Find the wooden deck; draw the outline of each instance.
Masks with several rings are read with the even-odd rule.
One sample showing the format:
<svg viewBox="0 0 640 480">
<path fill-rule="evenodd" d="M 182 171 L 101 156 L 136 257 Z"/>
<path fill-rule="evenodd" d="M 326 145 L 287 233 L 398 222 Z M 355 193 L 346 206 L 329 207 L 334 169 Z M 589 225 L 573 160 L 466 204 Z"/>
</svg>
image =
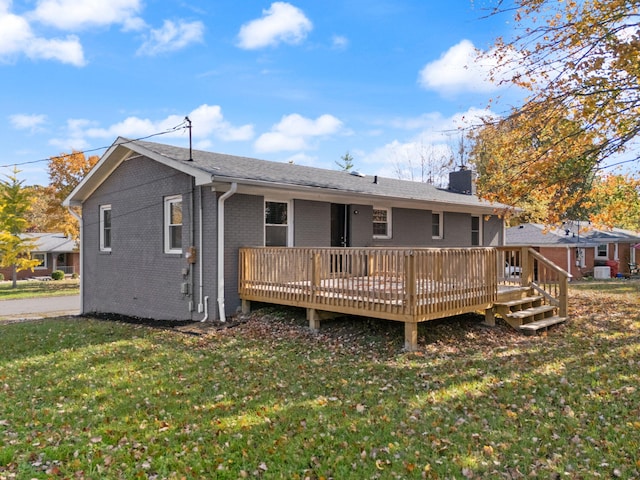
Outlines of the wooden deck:
<svg viewBox="0 0 640 480">
<path fill-rule="evenodd" d="M 249 311 L 251 301 L 265 302 L 306 308 L 311 328 L 317 329 L 322 315 L 328 313 L 357 315 L 405 322 L 405 349 L 413 350 L 417 349 L 417 324 L 425 321 L 477 311 L 487 311 L 493 308 L 502 292 L 520 287 L 523 277 L 531 266 L 518 261 L 518 275 L 510 275 L 502 266 L 507 256 L 514 265 L 514 252 L 492 248 L 299 248 L 266 247 L 240 249 L 239 295 L 243 302 L 243 310 Z"/>
</svg>

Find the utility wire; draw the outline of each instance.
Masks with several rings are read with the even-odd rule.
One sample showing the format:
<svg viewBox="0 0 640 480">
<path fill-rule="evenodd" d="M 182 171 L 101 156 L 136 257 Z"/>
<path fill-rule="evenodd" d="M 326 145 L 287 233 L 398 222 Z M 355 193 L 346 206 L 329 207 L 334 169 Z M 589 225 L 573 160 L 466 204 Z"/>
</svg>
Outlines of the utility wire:
<svg viewBox="0 0 640 480">
<path fill-rule="evenodd" d="M 119 144 L 125 144 L 148 139 L 154 137 L 172 133 L 180 129 L 190 128 L 185 124 L 188 122 L 184 121 L 183 122 L 170 129 L 134 139 L 131 139 Z M 19 166 L 47 162 L 54 158 L 60 158 L 65 156 L 68 154 L 63 154 L 61 155 L 56 155 L 49 157 L 35 160 L 20 162 L 14 162 L 4 165 L 0 165 L 0 168 L 9 168 L 15 166 Z M 113 145 L 106 145 L 108 146 L 97 147 L 79 151 L 73 150 L 73 153 L 78 153 L 85 154 L 110 148 Z"/>
</svg>

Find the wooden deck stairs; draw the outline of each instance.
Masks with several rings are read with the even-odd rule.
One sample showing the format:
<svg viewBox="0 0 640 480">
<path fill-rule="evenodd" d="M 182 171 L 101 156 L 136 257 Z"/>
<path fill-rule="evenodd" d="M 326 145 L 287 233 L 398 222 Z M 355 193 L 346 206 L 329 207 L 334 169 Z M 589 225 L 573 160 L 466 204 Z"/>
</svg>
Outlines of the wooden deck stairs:
<svg viewBox="0 0 640 480">
<path fill-rule="evenodd" d="M 567 318 L 558 314 L 559 308 L 558 302 L 540 292 L 533 283 L 530 287 L 515 287 L 499 292 L 497 301 L 489 315 L 493 316 L 498 315 L 514 328 L 519 330 L 528 335 L 532 335 L 541 330 L 545 331 L 551 326 L 565 322 Z"/>
</svg>

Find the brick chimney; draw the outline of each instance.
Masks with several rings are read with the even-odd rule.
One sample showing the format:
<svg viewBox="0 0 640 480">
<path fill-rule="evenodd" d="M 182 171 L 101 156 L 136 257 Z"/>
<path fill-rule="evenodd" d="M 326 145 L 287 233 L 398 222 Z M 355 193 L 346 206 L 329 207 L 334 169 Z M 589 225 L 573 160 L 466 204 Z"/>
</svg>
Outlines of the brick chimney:
<svg viewBox="0 0 640 480">
<path fill-rule="evenodd" d="M 458 171 L 449 172 L 449 191 L 462 194 L 473 195 L 476 193 L 476 187 L 474 179 L 473 171 L 469 169 L 463 164 Z"/>
</svg>

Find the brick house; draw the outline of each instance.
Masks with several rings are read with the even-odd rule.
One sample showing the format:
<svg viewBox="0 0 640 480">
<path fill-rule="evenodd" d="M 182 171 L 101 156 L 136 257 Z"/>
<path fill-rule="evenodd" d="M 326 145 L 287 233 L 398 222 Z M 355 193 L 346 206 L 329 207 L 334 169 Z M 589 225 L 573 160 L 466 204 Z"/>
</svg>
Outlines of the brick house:
<svg viewBox="0 0 640 480">
<path fill-rule="evenodd" d="M 640 234 L 625 230 L 615 228 L 608 230 L 592 228 L 588 222 L 566 222 L 558 227 L 550 227 L 538 224 L 524 224 L 506 229 L 506 235 L 505 244 L 509 246 L 532 246 L 543 255 L 570 273 L 576 280 L 586 276 L 594 276 L 594 267 L 603 266 L 610 266 L 612 276 L 619 272 L 624 276 L 629 276 L 629 264 L 637 263 L 640 254 L 633 246 L 640 242 Z"/>
<path fill-rule="evenodd" d="M 65 200 L 64 205 L 81 209 L 82 313 L 109 313 L 166 320 L 196 320 L 220 318 L 235 313 L 240 305 L 238 293 L 238 251 L 243 246 L 322 246 L 355 247 L 394 246 L 447 247 L 496 246 L 504 244 L 504 225 L 498 209 L 505 207 L 480 200 L 472 191 L 471 171 L 452 172 L 450 189 L 439 189 L 427 184 L 200 151 L 156 143 L 118 138 L 93 169 Z"/>
<path fill-rule="evenodd" d="M 35 277 L 49 277 L 54 270 L 61 270 L 67 275 L 79 273 L 80 255 L 78 249 L 78 242 L 60 233 L 25 233 L 20 237 L 32 239 L 35 245 L 34 249 L 31 253 L 31 258 L 40 260 L 40 264 L 32 270 L 24 270 L 17 272 L 17 279 L 22 280 Z M 12 278 L 12 268 L 0 268 L 0 273 L 7 280 Z"/>
</svg>

